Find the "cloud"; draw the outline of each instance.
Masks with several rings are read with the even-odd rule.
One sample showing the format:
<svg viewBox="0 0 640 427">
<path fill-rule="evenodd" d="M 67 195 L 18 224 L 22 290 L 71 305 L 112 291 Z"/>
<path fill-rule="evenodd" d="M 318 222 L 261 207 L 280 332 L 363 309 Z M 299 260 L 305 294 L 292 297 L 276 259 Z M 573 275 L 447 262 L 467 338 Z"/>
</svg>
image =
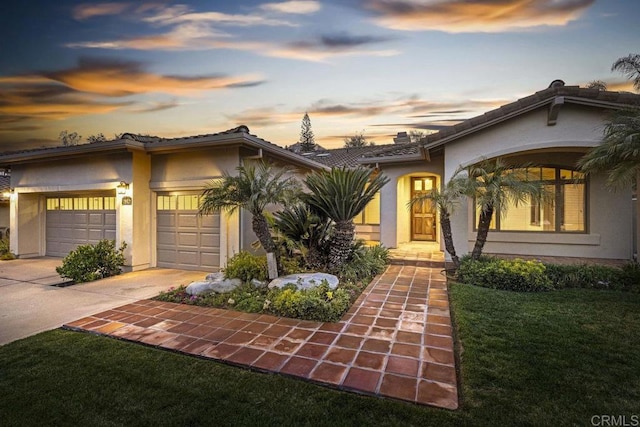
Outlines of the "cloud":
<svg viewBox="0 0 640 427">
<path fill-rule="evenodd" d="M 393 56 L 401 53 L 396 50 L 381 50 L 367 49 L 366 47 L 388 41 L 389 38 L 378 37 L 366 35 L 352 35 L 343 32 L 341 33 L 323 35 L 315 38 L 293 42 L 267 50 L 264 54 L 271 56 L 310 61 L 322 62 L 335 57 L 342 56 Z"/>
<path fill-rule="evenodd" d="M 116 15 L 121 14 L 132 5 L 128 3 L 110 2 L 108 3 L 90 3 L 77 5 L 73 8 L 72 13 L 73 18 L 77 20 L 84 20 L 98 16 Z"/>
<path fill-rule="evenodd" d="M 78 66 L 64 70 L 44 73 L 45 77 L 58 82 L 77 91 L 113 97 L 121 97 L 135 94 L 156 93 L 163 93 L 177 95 L 194 95 L 203 90 L 212 90 L 239 87 L 239 85 L 258 84 L 262 82 L 261 77 L 256 75 L 236 76 L 217 75 L 199 76 L 176 76 L 155 74 L 145 71 L 142 63 L 131 61 L 106 60 L 93 58 L 80 58 Z"/>
<path fill-rule="evenodd" d="M 321 4 L 317 1 L 312 1 L 292 0 L 294 1 L 289 1 L 273 3 L 267 3 L 260 6 L 260 8 L 266 11 L 288 14 L 311 14 L 321 10 Z"/>
<path fill-rule="evenodd" d="M 81 58 L 76 67 L 55 71 L 47 71 L 26 75 L 0 76 L 0 92 L 4 93 L 0 101 L 0 124 L 9 125 L 7 131 L 28 131 L 34 120 L 60 120 L 90 114 L 107 114 L 126 107 L 132 112 L 143 112 L 158 111 L 176 107 L 178 101 L 146 104 L 144 99 L 113 102 L 112 99 L 133 95 L 143 95 L 155 93 L 188 96 L 197 96 L 204 90 L 230 89 L 256 85 L 263 83 L 259 76 L 238 76 L 216 75 L 194 76 L 178 76 L 154 74 L 145 70 L 144 64 L 133 61 L 122 61 L 91 58 Z"/>
<path fill-rule="evenodd" d="M 595 0 L 479 0 L 475 1 L 461 0 L 432 0 L 428 1 L 406 0 L 364 0 L 365 7 L 377 15 L 374 20 L 378 25 L 396 30 L 417 31 L 442 31 L 451 33 L 472 32 L 497 32 L 514 31 L 541 26 L 563 26 L 579 18 L 584 11 L 593 4 Z"/>
</svg>

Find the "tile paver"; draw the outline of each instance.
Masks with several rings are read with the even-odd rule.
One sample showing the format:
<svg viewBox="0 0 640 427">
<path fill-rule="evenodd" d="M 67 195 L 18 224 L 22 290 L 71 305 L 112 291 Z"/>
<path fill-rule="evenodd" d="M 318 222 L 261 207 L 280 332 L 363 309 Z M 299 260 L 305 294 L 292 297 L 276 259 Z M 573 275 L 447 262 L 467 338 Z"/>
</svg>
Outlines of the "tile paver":
<svg viewBox="0 0 640 427">
<path fill-rule="evenodd" d="M 430 264 L 422 264 L 418 256 L 415 263 L 390 265 L 385 272 L 375 278 L 339 323 L 315 322 L 147 300 L 138 301 L 69 323 L 64 327 L 93 332 L 266 371 L 302 378 L 342 389 L 452 409 L 458 406 L 456 370 L 446 282 L 440 272 L 443 268 Z M 430 253 L 427 262 L 438 262 L 437 255 Z"/>
</svg>

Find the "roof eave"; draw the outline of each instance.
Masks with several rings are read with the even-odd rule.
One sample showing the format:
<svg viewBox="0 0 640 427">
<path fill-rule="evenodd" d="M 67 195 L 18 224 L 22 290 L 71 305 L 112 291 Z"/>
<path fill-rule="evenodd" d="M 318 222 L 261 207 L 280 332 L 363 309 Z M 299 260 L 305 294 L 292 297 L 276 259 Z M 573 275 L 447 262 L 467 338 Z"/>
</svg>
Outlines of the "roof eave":
<svg viewBox="0 0 640 427">
<path fill-rule="evenodd" d="M 0 164 L 1 166 L 44 160 L 50 160 L 101 153 L 110 152 L 144 150 L 144 145 L 140 142 L 129 140 L 115 140 L 105 142 L 46 148 L 21 152 L 11 153 L 0 155 Z"/>
</svg>

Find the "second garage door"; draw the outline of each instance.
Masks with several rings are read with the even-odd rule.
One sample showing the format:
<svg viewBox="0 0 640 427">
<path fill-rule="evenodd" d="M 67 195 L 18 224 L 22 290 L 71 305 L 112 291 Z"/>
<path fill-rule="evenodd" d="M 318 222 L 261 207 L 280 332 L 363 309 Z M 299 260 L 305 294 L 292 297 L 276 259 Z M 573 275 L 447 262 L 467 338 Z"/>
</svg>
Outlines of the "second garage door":
<svg viewBox="0 0 640 427">
<path fill-rule="evenodd" d="M 157 199 L 157 267 L 199 270 L 218 270 L 220 266 L 220 214 L 198 216 L 198 194 L 158 194 Z"/>
<path fill-rule="evenodd" d="M 94 195 L 90 196 L 58 197 L 47 197 L 46 227 L 46 256 L 63 257 L 79 246 L 87 244 L 94 244 L 103 239 L 115 240 L 116 234 L 116 222 L 115 197 L 111 196 Z"/>
</svg>

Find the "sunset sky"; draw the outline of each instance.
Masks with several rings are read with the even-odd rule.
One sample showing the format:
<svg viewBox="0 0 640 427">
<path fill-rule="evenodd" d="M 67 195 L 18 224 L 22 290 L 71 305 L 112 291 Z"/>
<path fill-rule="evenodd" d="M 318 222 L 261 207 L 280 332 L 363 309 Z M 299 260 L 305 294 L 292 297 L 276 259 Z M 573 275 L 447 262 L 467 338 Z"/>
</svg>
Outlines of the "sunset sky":
<svg viewBox="0 0 640 427">
<path fill-rule="evenodd" d="M 621 74 L 609 71 L 613 60 L 640 51 L 640 0 L 404 0 L 207 1 L 87 2 L 65 0 L 29 1 L 5 1 L 0 7 L 0 151 L 58 145 L 60 131 L 78 132 L 84 138 L 102 132 L 109 140 L 117 133 L 129 132 L 169 137 L 214 133 L 244 124 L 256 135 L 282 146 L 294 144 L 299 138 L 302 116 L 308 111 L 317 143 L 329 148 L 341 147 L 345 137 L 361 131 L 377 144 L 390 143 L 397 131 L 436 130 L 546 88 L 553 79 L 563 79 L 567 85 L 584 85 L 593 80 L 605 80 L 610 90 L 633 90 Z"/>
</svg>

